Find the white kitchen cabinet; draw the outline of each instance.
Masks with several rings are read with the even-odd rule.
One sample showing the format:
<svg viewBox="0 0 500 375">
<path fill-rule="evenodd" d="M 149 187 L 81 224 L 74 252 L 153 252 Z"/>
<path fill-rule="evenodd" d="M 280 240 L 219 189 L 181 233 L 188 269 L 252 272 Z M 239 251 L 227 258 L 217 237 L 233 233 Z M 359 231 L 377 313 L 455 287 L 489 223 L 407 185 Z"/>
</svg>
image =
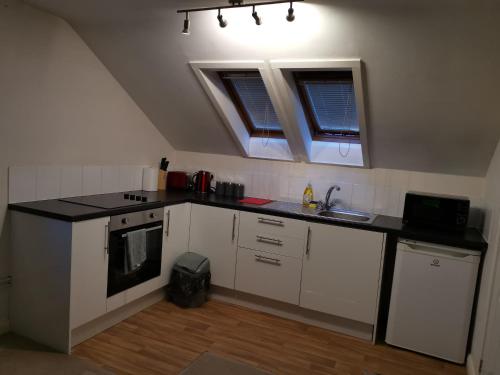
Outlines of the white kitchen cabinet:
<svg viewBox="0 0 500 375">
<path fill-rule="evenodd" d="M 302 307 L 369 324 L 375 324 L 384 239 L 384 234 L 323 224 L 310 223 L 306 252 L 303 261 L 300 303 Z"/>
<path fill-rule="evenodd" d="M 106 249 L 108 217 L 74 223 L 15 211 L 12 215 L 11 243 L 14 250 L 11 255 L 13 281 L 10 308 L 11 325 L 12 331 L 59 351 L 66 353 L 70 352 L 72 338 L 71 334 L 72 330 L 106 313 L 107 274 L 108 262 Z"/>
<path fill-rule="evenodd" d="M 106 313 L 107 287 L 108 261 L 107 246 L 107 237 L 109 217 L 73 223 L 72 228 L 71 267 L 70 328 L 72 329 L 78 327 Z"/>
<path fill-rule="evenodd" d="M 299 303 L 301 272 L 302 263 L 301 259 L 242 248 L 238 248 L 236 277 L 235 288 L 237 290 L 272 299 L 296 305 Z"/>
<path fill-rule="evenodd" d="M 182 254 L 188 251 L 189 241 L 190 216 L 191 208 L 191 203 L 186 203 L 184 204 L 175 205 L 165 207 L 164 212 L 164 233 L 162 255 L 162 266 L 160 283 L 160 287 L 167 285 L 170 279 L 171 271 L 176 259 Z"/>
<path fill-rule="evenodd" d="M 212 277 L 212 284 L 228 288 L 234 289 L 236 260 L 237 242 L 239 219 L 239 211 L 208 206 L 193 204 L 191 210 L 191 220 L 189 246 L 189 250 L 203 255 L 209 258 Z"/>
</svg>

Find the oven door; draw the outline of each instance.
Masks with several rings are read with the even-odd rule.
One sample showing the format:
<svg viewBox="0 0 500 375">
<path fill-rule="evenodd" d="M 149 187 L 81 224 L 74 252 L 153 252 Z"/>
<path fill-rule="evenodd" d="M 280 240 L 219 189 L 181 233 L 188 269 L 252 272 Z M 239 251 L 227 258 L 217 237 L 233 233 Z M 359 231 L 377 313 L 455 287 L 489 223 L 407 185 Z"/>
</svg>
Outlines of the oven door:
<svg viewBox="0 0 500 375">
<path fill-rule="evenodd" d="M 163 235 L 163 221 L 151 221 L 144 224 L 109 231 L 109 256 L 108 275 L 107 296 L 108 298 L 116 294 L 159 276 L 161 272 L 162 249 Z M 130 257 L 130 246 L 129 237 L 132 232 L 141 231 L 142 229 L 145 233 L 145 253 L 141 251 L 144 260 L 137 264 L 131 266 L 129 261 Z"/>
</svg>

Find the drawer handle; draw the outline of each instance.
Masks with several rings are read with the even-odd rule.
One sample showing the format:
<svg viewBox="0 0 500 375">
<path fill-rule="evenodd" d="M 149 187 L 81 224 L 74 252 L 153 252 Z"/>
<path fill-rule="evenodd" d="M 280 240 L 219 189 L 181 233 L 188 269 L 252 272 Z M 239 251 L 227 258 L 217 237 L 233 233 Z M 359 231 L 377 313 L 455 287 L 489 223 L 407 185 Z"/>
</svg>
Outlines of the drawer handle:
<svg viewBox="0 0 500 375">
<path fill-rule="evenodd" d="M 255 259 L 256 261 L 268 264 L 276 265 L 277 266 L 281 266 L 281 263 L 280 259 L 266 257 L 259 255 L 255 255 Z"/>
<path fill-rule="evenodd" d="M 266 237 L 257 235 L 256 237 L 258 242 L 261 242 L 278 246 L 282 246 L 283 242 L 282 240 Z"/>
<path fill-rule="evenodd" d="M 284 222 L 280 220 L 265 218 L 259 217 L 258 220 L 259 224 L 260 223 L 271 225 L 280 226 L 284 226 Z"/>
</svg>

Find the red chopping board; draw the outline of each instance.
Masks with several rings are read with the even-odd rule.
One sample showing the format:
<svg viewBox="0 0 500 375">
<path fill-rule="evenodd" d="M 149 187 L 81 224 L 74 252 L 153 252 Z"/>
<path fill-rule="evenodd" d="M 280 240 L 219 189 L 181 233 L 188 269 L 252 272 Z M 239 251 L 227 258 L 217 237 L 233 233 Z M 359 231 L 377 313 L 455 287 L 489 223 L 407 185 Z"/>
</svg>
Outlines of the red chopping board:
<svg viewBox="0 0 500 375">
<path fill-rule="evenodd" d="M 241 203 L 243 203 L 257 205 L 263 205 L 268 203 L 273 202 L 273 200 L 257 198 L 248 197 L 240 200 L 238 201 Z"/>
</svg>

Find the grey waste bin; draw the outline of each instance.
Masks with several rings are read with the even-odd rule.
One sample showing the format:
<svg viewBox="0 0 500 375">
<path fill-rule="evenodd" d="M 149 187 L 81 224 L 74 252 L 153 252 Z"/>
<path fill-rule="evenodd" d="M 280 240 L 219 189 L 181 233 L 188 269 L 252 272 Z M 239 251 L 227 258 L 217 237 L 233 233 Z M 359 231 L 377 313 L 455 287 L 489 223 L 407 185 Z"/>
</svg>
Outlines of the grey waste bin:
<svg viewBox="0 0 500 375">
<path fill-rule="evenodd" d="M 199 307 L 207 300 L 211 277 L 210 270 L 210 263 L 208 258 L 194 252 L 188 252 L 183 254 L 177 259 L 172 271 L 168 291 L 168 299 L 180 307 Z"/>
</svg>

